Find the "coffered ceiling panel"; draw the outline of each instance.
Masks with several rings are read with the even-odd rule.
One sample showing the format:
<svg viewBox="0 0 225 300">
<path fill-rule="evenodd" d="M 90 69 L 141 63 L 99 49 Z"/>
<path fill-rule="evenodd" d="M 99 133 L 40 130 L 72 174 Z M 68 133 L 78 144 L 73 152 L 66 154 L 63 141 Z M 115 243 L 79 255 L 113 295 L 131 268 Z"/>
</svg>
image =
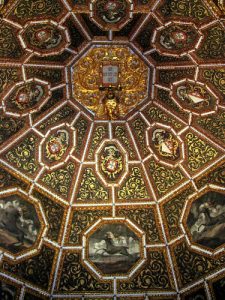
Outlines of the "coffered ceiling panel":
<svg viewBox="0 0 225 300">
<path fill-rule="evenodd" d="M 217 0 L 27 0 L 0 0 L 0 253 L 0 299 L 31 299 L 157 300 L 208 299 L 221 300 L 225 298 L 225 145 L 225 37 L 224 0 Z"/>
</svg>

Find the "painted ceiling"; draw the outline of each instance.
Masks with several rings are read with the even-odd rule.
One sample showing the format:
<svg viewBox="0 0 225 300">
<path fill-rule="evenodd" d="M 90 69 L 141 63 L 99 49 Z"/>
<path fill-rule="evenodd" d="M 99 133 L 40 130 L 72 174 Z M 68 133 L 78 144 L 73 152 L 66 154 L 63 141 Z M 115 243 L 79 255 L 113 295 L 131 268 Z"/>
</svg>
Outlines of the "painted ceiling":
<svg viewBox="0 0 225 300">
<path fill-rule="evenodd" d="M 225 41 L 223 1 L 191 0 L 24 0 L 0 1 L 1 13 L 0 32 L 0 299 L 69 299 L 120 300 L 225 299 L 225 129 Z M 114 91 L 101 88 L 102 68 L 105 63 L 119 67 L 120 86 Z"/>
</svg>

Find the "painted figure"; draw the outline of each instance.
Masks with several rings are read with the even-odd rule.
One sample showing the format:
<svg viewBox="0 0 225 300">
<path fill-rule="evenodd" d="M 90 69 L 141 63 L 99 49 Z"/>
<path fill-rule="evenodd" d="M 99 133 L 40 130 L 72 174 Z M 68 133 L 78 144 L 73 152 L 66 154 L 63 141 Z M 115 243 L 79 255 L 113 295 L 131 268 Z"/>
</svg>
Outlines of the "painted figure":
<svg viewBox="0 0 225 300">
<path fill-rule="evenodd" d="M 105 224 L 90 236 L 89 241 L 89 258 L 102 272 L 106 274 L 120 273 L 125 273 L 137 262 L 140 257 L 140 242 L 136 234 L 123 224 L 118 224 L 114 223 L 112 224 Z"/>
<path fill-rule="evenodd" d="M 40 226 L 36 213 L 31 204 L 22 203 L 23 199 L 17 199 L 16 196 L 10 196 L 5 199 L 9 199 L 9 201 L 5 200 L 0 200 L 0 246 L 8 250 L 16 253 L 31 246 L 36 240 Z M 31 216 L 33 212 L 35 215 Z M 28 214 L 27 210 L 30 210 Z"/>
<path fill-rule="evenodd" d="M 192 205 L 190 213 L 187 220 L 187 224 L 189 228 L 193 241 L 200 244 L 213 249 L 221 245 L 225 242 L 225 195 L 215 192 L 210 192 L 195 201 Z"/>
</svg>

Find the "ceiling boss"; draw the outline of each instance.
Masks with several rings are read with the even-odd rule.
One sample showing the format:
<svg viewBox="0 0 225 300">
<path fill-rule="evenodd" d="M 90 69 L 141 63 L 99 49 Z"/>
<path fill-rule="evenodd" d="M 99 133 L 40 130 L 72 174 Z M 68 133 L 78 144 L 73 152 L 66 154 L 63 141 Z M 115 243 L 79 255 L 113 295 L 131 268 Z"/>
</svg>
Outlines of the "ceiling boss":
<svg viewBox="0 0 225 300">
<path fill-rule="evenodd" d="M 96 118 L 101 119 L 118 119 L 126 114 L 146 97 L 148 92 L 147 87 L 148 77 L 149 75 L 148 68 L 140 58 L 127 47 L 123 46 L 103 46 L 93 48 L 73 67 L 73 97 L 90 110 L 95 113 Z"/>
</svg>

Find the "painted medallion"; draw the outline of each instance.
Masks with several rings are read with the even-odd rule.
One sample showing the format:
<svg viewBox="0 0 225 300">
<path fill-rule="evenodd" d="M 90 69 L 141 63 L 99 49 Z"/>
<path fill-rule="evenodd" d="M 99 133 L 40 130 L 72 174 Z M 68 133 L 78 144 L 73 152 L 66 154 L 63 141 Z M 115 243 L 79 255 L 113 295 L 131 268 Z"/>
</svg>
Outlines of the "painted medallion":
<svg viewBox="0 0 225 300">
<path fill-rule="evenodd" d="M 24 114 L 28 114 L 29 112 L 33 112 L 37 110 L 44 105 L 44 104 L 48 99 L 51 94 L 49 87 L 46 83 L 41 83 L 35 79 L 32 79 L 27 82 L 19 84 L 12 88 L 11 92 L 8 94 L 4 100 L 6 112 L 7 111 L 23 115 Z"/>
<path fill-rule="evenodd" d="M 200 37 L 197 30 L 196 29 L 193 25 L 187 24 L 181 24 L 174 23 L 165 26 L 158 30 L 156 36 L 156 43 L 155 41 L 156 46 L 161 52 L 169 54 L 179 55 L 194 49 Z"/>
<path fill-rule="evenodd" d="M 120 274 L 127 273 L 134 265 L 140 258 L 140 240 L 138 236 L 129 228 L 125 224 L 121 223 L 110 223 L 108 224 L 104 224 L 98 229 L 89 237 L 88 244 L 88 248 L 89 260 L 104 274 L 110 275 L 115 274 Z"/>
<path fill-rule="evenodd" d="M 199 198 L 192 203 L 187 219 L 186 223 L 193 242 L 203 246 L 214 250 L 225 243 L 225 195 L 221 193 L 213 191 L 210 191 Z"/>
<path fill-rule="evenodd" d="M 109 0 L 111 1 L 103 0 L 97 0 L 95 5 L 96 5 L 97 16 L 103 21 L 106 23 L 113 24 L 120 22 L 122 18 L 123 18 L 126 16 L 127 6 L 127 2 L 124 0 Z"/>
<path fill-rule="evenodd" d="M 47 20 L 42 21 L 28 22 L 20 32 L 19 35 L 22 41 L 23 39 L 23 44 L 22 44 L 25 49 L 29 49 L 30 51 L 34 51 L 36 55 L 42 55 L 46 56 L 55 54 L 60 53 L 69 45 L 70 41 L 69 35 L 67 34 L 67 30 L 62 26 L 58 24 L 53 21 Z"/>
<path fill-rule="evenodd" d="M 29 83 L 31 84 L 27 84 L 18 89 L 15 96 L 12 100 L 12 103 L 18 108 L 16 109 L 22 110 L 27 109 L 32 107 L 37 103 L 38 103 L 43 96 L 44 94 L 44 90 L 42 86 L 34 83 Z"/>
<path fill-rule="evenodd" d="M 10 252 L 15 254 L 24 250 L 30 247 L 34 244 L 38 237 L 39 232 L 41 227 L 39 219 L 35 209 L 33 205 L 22 198 L 18 195 L 12 195 L 0 198 L 0 247 Z"/>
<path fill-rule="evenodd" d="M 194 109 L 200 111 L 204 108 L 210 108 L 215 101 L 214 97 L 208 92 L 204 86 L 201 86 L 197 84 L 191 83 L 186 83 L 186 84 L 178 86 L 176 90 L 176 95 L 178 99 L 179 99 L 187 105 L 190 109 Z"/>
<path fill-rule="evenodd" d="M 53 26 L 51 25 L 34 25 L 28 29 L 26 33 L 26 37 L 29 43 L 33 46 L 40 49 L 46 50 L 51 49 L 57 47 L 60 43 L 62 39 L 62 37 L 59 30 Z"/>
<path fill-rule="evenodd" d="M 121 151 L 119 150 L 115 144 L 107 144 L 103 149 L 101 153 L 100 162 L 100 168 L 102 172 L 108 180 L 113 181 L 117 180 L 118 178 L 121 174 L 123 170 L 123 159 Z"/>
<path fill-rule="evenodd" d="M 179 148 L 179 144 L 178 140 L 174 137 L 172 133 L 164 129 L 158 128 L 154 130 L 152 134 L 152 142 L 154 147 L 159 155 L 169 159 L 171 160 L 175 160 L 179 158 L 180 154 Z"/>
<path fill-rule="evenodd" d="M 45 148 L 46 154 L 46 158 L 50 161 L 52 162 L 57 161 L 61 159 L 65 153 L 69 145 L 69 134 L 66 130 L 60 129 L 62 130 L 57 130 L 56 133 L 49 136 L 46 142 Z"/>
</svg>

